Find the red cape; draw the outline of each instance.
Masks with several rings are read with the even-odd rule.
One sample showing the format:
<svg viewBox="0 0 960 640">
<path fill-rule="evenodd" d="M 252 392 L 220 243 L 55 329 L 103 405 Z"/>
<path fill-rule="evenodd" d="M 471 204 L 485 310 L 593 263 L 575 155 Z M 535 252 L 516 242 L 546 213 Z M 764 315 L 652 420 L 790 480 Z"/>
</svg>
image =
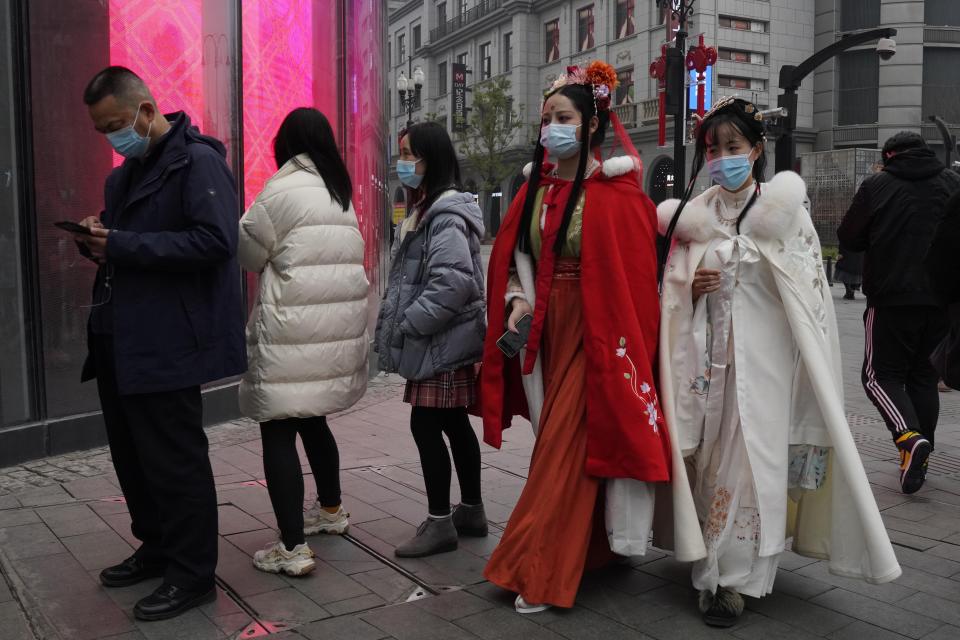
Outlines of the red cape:
<svg viewBox="0 0 960 640">
<path fill-rule="evenodd" d="M 585 197 L 581 247 L 581 286 L 585 324 L 584 346 L 587 359 L 587 474 L 597 477 L 625 477 L 645 481 L 669 481 L 671 452 L 667 429 L 659 410 L 654 376 L 660 312 L 656 280 L 656 208 L 638 185 L 638 172 L 634 172 L 610 178 L 599 172 L 583 182 Z M 488 325 L 480 383 L 480 408 L 484 426 L 484 442 L 500 449 L 503 430 L 509 427 L 514 415 L 530 416 L 521 382 L 521 358 L 506 359 L 495 344 L 505 324 L 505 295 L 518 237 L 527 185 L 523 186 L 513 202 L 495 240 L 488 273 Z"/>
</svg>

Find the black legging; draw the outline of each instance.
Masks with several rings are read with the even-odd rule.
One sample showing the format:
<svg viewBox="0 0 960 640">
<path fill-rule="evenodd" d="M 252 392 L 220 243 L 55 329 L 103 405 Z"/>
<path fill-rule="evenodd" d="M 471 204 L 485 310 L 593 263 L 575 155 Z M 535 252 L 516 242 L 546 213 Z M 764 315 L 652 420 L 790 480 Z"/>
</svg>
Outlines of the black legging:
<svg viewBox="0 0 960 640">
<path fill-rule="evenodd" d="M 300 461 L 296 448 L 296 437 L 299 433 L 315 480 L 319 502 L 322 507 L 335 507 L 340 504 L 339 459 L 337 444 L 323 416 L 304 418 L 290 418 L 260 423 L 263 448 L 263 462 L 268 491 L 276 517 L 282 540 L 288 549 L 304 542 L 303 519 L 304 484 Z"/>
<path fill-rule="evenodd" d="M 411 428 L 420 456 L 428 499 L 429 513 L 435 516 L 447 516 L 450 512 L 450 495 L 451 469 L 450 456 L 441 434 L 446 434 L 449 441 L 460 487 L 462 502 L 475 505 L 481 504 L 480 477 L 480 452 L 478 440 L 472 428 L 465 408 L 444 409 L 427 407 L 413 407 L 411 414 Z"/>
</svg>

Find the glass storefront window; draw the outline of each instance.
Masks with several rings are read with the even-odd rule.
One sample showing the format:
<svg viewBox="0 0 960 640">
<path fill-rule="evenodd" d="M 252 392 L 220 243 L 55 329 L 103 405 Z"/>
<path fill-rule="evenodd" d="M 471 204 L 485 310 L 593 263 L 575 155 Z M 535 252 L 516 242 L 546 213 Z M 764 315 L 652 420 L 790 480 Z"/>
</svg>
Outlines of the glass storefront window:
<svg viewBox="0 0 960 640">
<path fill-rule="evenodd" d="M 24 263 L 21 242 L 23 237 L 18 199 L 20 177 L 17 170 L 15 112 L 14 98 L 17 94 L 14 88 L 11 47 L 0 52 L 0 335 L 4 336 L 0 344 L 0 427 L 26 421 L 33 417 L 32 371 L 27 328 L 27 306 L 22 267 Z M 6 7 L 0 10 L 0 42 L 11 43 L 13 36 L 10 16 Z"/>
</svg>

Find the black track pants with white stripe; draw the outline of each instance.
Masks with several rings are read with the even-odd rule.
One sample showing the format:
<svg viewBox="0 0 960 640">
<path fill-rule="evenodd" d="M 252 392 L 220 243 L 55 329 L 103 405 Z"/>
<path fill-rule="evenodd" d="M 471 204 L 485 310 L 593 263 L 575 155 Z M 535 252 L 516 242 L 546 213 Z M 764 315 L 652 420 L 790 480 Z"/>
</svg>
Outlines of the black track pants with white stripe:
<svg viewBox="0 0 960 640">
<path fill-rule="evenodd" d="M 864 315 L 865 331 L 865 354 L 862 372 L 862 382 L 867 395 L 878 409 L 895 440 L 906 431 L 916 431 L 922 434 L 933 444 L 939 410 L 938 375 L 930 363 L 929 356 L 948 331 L 946 312 L 940 308 L 928 306 L 869 307 Z"/>
</svg>

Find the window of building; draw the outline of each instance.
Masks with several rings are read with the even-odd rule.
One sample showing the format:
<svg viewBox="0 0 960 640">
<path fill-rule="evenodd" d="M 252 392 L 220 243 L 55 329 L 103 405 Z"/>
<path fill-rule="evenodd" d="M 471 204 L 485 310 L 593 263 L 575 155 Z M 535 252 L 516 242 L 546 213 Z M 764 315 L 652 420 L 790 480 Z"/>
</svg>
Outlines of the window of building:
<svg viewBox="0 0 960 640">
<path fill-rule="evenodd" d="M 458 0 L 458 16 L 462 16 L 467 13 L 468 5 L 468 0 Z"/>
<path fill-rule="evenodd" d="M 924 115 L 938 115 L 948 122 L 954 124 L 960 124 L 960 85 L 957 81 L 957 70 L 960 66 L 960 49 L 928 47 L 923 50 L 923 76 L 922 111 Z"/>
<path fill-rule="evenodd" d="M 412 32 L 413 48 L 414 52 L 418 51 L 422 46 L 421 33 L 421 25 L 418 24 L 413 26 Z"/>
<path fill-rule="evenodd" d="M 442 96 L 448 94 L 448 82 L 447 61 L 438 63 L 437 68 L 437 78 L 436 82 L 437 92 L 437 96 Z"/>
<path fill-rule="evenodd" d="M 840 4 L 840 31 L 850 31 L 873 28 L 880 25 L 880 16 L 881 0 L 843 0 Z"/>
<path fill-rule="evenodd" d="M 634 68 L 618 70 L 617 75 L 620 82 L 616 90 L 615 100 L 615 104 L 620 105 L 627 104 L 631 104 L 635 102 L 634 85 Z"/>
<path fill-rule="evenodd" d="M 925 0 L 924 7 L 924 23 L 928 26 L 960 26 L 960 3 L 955 0 Z"/>
<path fill-rule="evenodd" d="M 751 89 L 751 79 L 749 78 L 724 75 L 719 75 L 717 82 L 719 87 L 727 87 L 741 89 Z"/>
<path fill-rule="evenodd" d="M 720 16 L 719 21 L 720 27 L 738 30 L 764 33 L 768 31 L 766 22 L 759 21 L 727 16 Z"/>
<path fill-rule="evenodd" d="M 766 64 L 766 55 L 763 53 L 723 48 L 718 49 L 718 59 L 751 64 Z"/>
<path fill-rule="evenodd" d="M 468 52 L 464 52 L 456 56 L 456 62 L 464 65 L 468 65 Z"/>
<path fill-rule="evenodd" d="M 406 62 L 405 34 L 398 34 L 396 38 L 397 40 L 397 65 L 402 64 Z"/>
<path fill-rule="evenodd" d="M 633 35 L 636 29 L 635 24 L 635 0 L 617 0 L 616 9 L 616 38 L 619 39 Z"/>
<path fill-rule="evenodd" d="M 480 66 L 481 80 L 489 79 L 492 75 L 492 68 L 491 45 L 490 41 L 480 45 L 479 53 L 480 57 Z"/>
<path fill-rule="evenodd" d="M 441 2 L 436 5 L 437 15 L 437 23 L 440 28 L 445 25 L 447 21 L 447 6 L 446 2 Z"/>
<path fill-rule="evenodd" d="M 510 72 L 512 65 L 512 55 L 513 51 L 512 38 L 512 33 L 506 33 L 503 37 L 502 68 L 502 72 L 506 73 Z"/>
<path fill-rule="evenodd" d="M 560 60 L 559 41 L 559 19 L 545 23 L 545 62 L 550 63 Z"/>
<path fill-rule="evenodd" d="M 577 13 L 578 37 L 578 51 L 583 51 L 595 48 L 594 23 L 594 9 L 593 4 L 578 10 Z"/>
<path fill-rule="evenodd" d="M 849 52 L 839 55 L 837 62 L 837 88 L 838 94 L 837 125 L 875 124 L 878 120 L 879 61 L 874 49 Z"/>
</svg>

